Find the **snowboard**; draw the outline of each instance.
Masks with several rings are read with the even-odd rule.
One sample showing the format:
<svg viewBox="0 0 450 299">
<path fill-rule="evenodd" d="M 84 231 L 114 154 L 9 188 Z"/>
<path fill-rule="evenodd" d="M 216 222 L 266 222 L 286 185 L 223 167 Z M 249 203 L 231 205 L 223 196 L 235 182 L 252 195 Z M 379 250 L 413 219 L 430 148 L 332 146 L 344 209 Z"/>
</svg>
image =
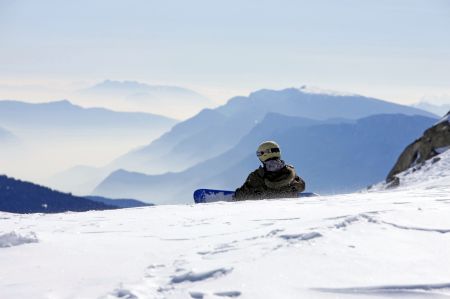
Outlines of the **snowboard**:
<svg viewBox="0 0 450 299">
<path fill-rule="evenodd" d="M 225 190 L 203 189 L 197 189 L 193 194 L 193 196 L 195 203 L 206 203 L 222 201 L 228 202 L 233 201 L 233 199 L 234 191 Z M 298 197 L 302 198 L 305 197 L 309 197 L 318 196 L 318 194 L 311 192 L 303 192 L 298 194 Z"/>
</svg>

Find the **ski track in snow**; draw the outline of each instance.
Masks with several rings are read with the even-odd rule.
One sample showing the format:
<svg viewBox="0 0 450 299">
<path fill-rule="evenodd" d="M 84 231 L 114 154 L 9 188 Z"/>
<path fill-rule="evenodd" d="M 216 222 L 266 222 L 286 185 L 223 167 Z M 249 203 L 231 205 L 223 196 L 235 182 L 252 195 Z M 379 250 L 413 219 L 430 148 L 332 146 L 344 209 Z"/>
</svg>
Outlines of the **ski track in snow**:
<svg viewBox="0 0 450 299">
<path fill-rule="evenodd" d="M 445 298 L 450 298 L 450 295 L 443 294 L 432 292 L 441 290 L 448 291 L 450 290 L 450 283 L 444 283 L 440 284 L 433 284 L 399 285 L 389 285 L 381 286 L 361 287 L 337 288 L 313 288 L 312 290 L 329 293 L 344 294 L 359 294 L 374 295 L 378 294 L 381 295 L 385 295 L 394 297 L 403 296 L 414 297 L 418 298 L 429 297 L 438 298 L 436 297 Z"/>
<path fill-rule="evenodd" d="M 397 224 L 384 221 L 382 223 L 390 225 L 396 228 L 408 230 L 412 230 L 428 232 L 434 232 L 443 234 L 448 233 L 450 232 L 450 229 L 441 229 L 425 228 L 421 227 L 405 226 Z"/>
</svg>

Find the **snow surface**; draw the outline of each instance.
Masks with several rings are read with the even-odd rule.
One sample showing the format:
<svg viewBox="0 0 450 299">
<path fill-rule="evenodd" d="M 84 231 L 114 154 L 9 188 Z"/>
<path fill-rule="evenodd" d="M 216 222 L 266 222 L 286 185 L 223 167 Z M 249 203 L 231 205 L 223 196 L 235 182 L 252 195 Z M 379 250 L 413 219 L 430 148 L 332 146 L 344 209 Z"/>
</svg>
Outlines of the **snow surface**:
<svg viewBox="0 0 450 299">
<path fill-rule="evenodd" d="M 0 229 L 4 231 L 24 235 L 33 230 L 39 238 L 39 242 L 0 249 L 0 298 L 32 298 L 36 299 L 77 298 L 127 299 L 146 298 L 348 298 L 450 298 L 450 156 L 448 151 L 427 170 L 418 170 L 410 176 L 427 176 L 426 180 L 412 179 L 407 187 L 392 190 L 310 198 L 185 205 L 157 206 L 118 210 L 77 213 L 19 215 L 0 212 Z"/>
</svg>

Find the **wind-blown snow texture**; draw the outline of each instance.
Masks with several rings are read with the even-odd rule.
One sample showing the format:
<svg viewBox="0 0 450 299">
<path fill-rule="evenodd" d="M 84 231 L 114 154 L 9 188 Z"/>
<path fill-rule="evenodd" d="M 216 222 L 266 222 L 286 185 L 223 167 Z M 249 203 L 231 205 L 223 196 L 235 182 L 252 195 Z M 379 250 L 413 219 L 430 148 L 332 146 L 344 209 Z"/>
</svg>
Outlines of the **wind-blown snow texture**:
<svg viewBox="0 0 450 299">
<path fill-rule="evenodd" d="M 19 235 L 32 231 L 39 237 L 39 242 L 8 248 L 0 248 L 0 293 L 3 298 L 128 298 L 390 298 L 394 297 L 419 298 L 448 298 L 450 294 L 450 260 L 448 255 L 450 246 L 450 151 L 446 151 L 430 168 L 416 171 L 408 187 L 394 190 L 312 198 L 169 206 L 159 206 L 99 212 L 21 215 L 0 213 L 0 235 L 13 231 Z"/>
</svg>

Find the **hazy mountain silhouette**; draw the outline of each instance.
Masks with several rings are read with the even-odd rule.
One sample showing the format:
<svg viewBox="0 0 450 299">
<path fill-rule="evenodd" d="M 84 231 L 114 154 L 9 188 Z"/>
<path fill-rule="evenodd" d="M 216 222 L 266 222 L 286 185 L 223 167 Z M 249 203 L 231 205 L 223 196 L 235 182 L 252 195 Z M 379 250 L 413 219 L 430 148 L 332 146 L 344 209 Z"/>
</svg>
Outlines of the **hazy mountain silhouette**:
<svg viewBox="0 0 450 299">
<path fill-rule="evenodd" d="M 151 85 L 146 84 L 135 81 L 117 81 L 107 80 L 89 88 L 81 90 L 74 95 L 76 99 L 92 102 L 108 107 L 119 107 L 128 111 L 142 111 L 174 117 L 178 119 L 183 119 L 196 113 L 204 108 L 215 106 L 214 102 L 196 92 L 189 89 L 175 86 Z"/>
<path fill-rule="evenodd" d="M 11 150 L 6 154 L 0 156 L 0 171 L 18 177 L 41 182 L 56 188 L 64 187 L 64 184 L 53 184 L 53 182 L 43 180 L 54 174 L 74 166 L 82 164 L 103 165 L 120 155 L 159 136 L 170 129 L 177 121 L 163 116 L 144 113 L 118 112 L 102 108 L 85 108 L 72 104 L 68 101 L 63 101 L 35 104 L 16 101 L 0 101 L 0 124 L 15 134 L 20 141 L 20 150 Z M 68 192 L 73 190 L 61 188 Z M 60 181 L 65 181 L 62 177 Z"/>
<path fill-rule="evenodd" d="M 44 103 L 29 103 L 18 101 L 4 100 L 0 102 L 0 117 L 2 124 L 12 129 L 17 128 L 45 128 L 65 130 L 69 130 L 89 128 L 120 128 L 125 129 L 144 128 L 149 130 L 162 129 L 166 129 L 177 122 L 172 119 L 158 115 L 143 113 L 118 112 L 102 108 L 84 108 L 73 104 L 66 100 Z"/>
<path fill-rule="evenodd" d="M 376 114 L 389 113 L 393 114 L 398 113 L 409 115 L 421 115 L 435 117 L 431 113 L 415 108 L 357 95 L 340 95 L 311 93 L 304 89 L 289 88 L 280 91 L 268 90 L 261 90 L 253 93 L 246 97 L 234 97 L 226 104 L 213 110 L 205 109 L 195 116 L 174 126 L 171 131 L 165 134 L 147 146 L 135 150 L 119 158 L 112 164 L 112 168 L 120 168 L 152 174 L 163 173 L 169 171 L 181 171 L 198 163 L 214 157 L 234 147 L 239 141 L 244 136 L 269 113 L 278 113 L 289 116 L 303 117 L 321 120 L 333 118 L 340 119 L 356 119 Z"/>
<path fill-rule="evenodd" d="M 13 141 L 16 140 L 16 137 L 9 131 L 0 127 L 0 144 L 5 144 Z"/>
<path fill-rule="evenodd" d="M 432 113 L 438 115 L 443 115 L 449 111 L 450 111 L 450 104 L 447 104 L 437 105 L 423 101 L 413 105 L 415 107 Z"/>
<path fill-rule="evenodd" d="M 159 203 L 182 203 L 191 202 L 191 193 L 197 188 L 234 189 L 243 183 L 249 172 L 258 167 L 258 161 L 254 153 L 258 144 L 264 140 L 274 139 L 281 145 L 283 158 L 296 167 L 299 173 L 307 182 L 307 189 L 314 192 L 327 193 L 354 191 L 381 180 L 394 162 L 406 143 L 435 122 L 437 118 L 391 114 L 370 116 L 354 121 L 320 121 L 277 114 L 269 114 L 231 149 L 222 154 L 179 173 L 170 173 L 159 175 L 146 175 L 141 173 L 119 170 L 113 173 L 96 188 L 93 193 L 108 196 L 132 197 Z"/>
<path fill-rule="evenodd" d="M 71 192 L 78 195 L 83 195 L 88 194 L 103 180 L 107 177 L 110 172 L 114 171 L 114 168 L 104 167 L 95 167 L 83 165 L 78 165 L 57 173 L 53 175 L 47 179 L 48 184 L 57 189 L 67 192 Z"/>
</svg>

